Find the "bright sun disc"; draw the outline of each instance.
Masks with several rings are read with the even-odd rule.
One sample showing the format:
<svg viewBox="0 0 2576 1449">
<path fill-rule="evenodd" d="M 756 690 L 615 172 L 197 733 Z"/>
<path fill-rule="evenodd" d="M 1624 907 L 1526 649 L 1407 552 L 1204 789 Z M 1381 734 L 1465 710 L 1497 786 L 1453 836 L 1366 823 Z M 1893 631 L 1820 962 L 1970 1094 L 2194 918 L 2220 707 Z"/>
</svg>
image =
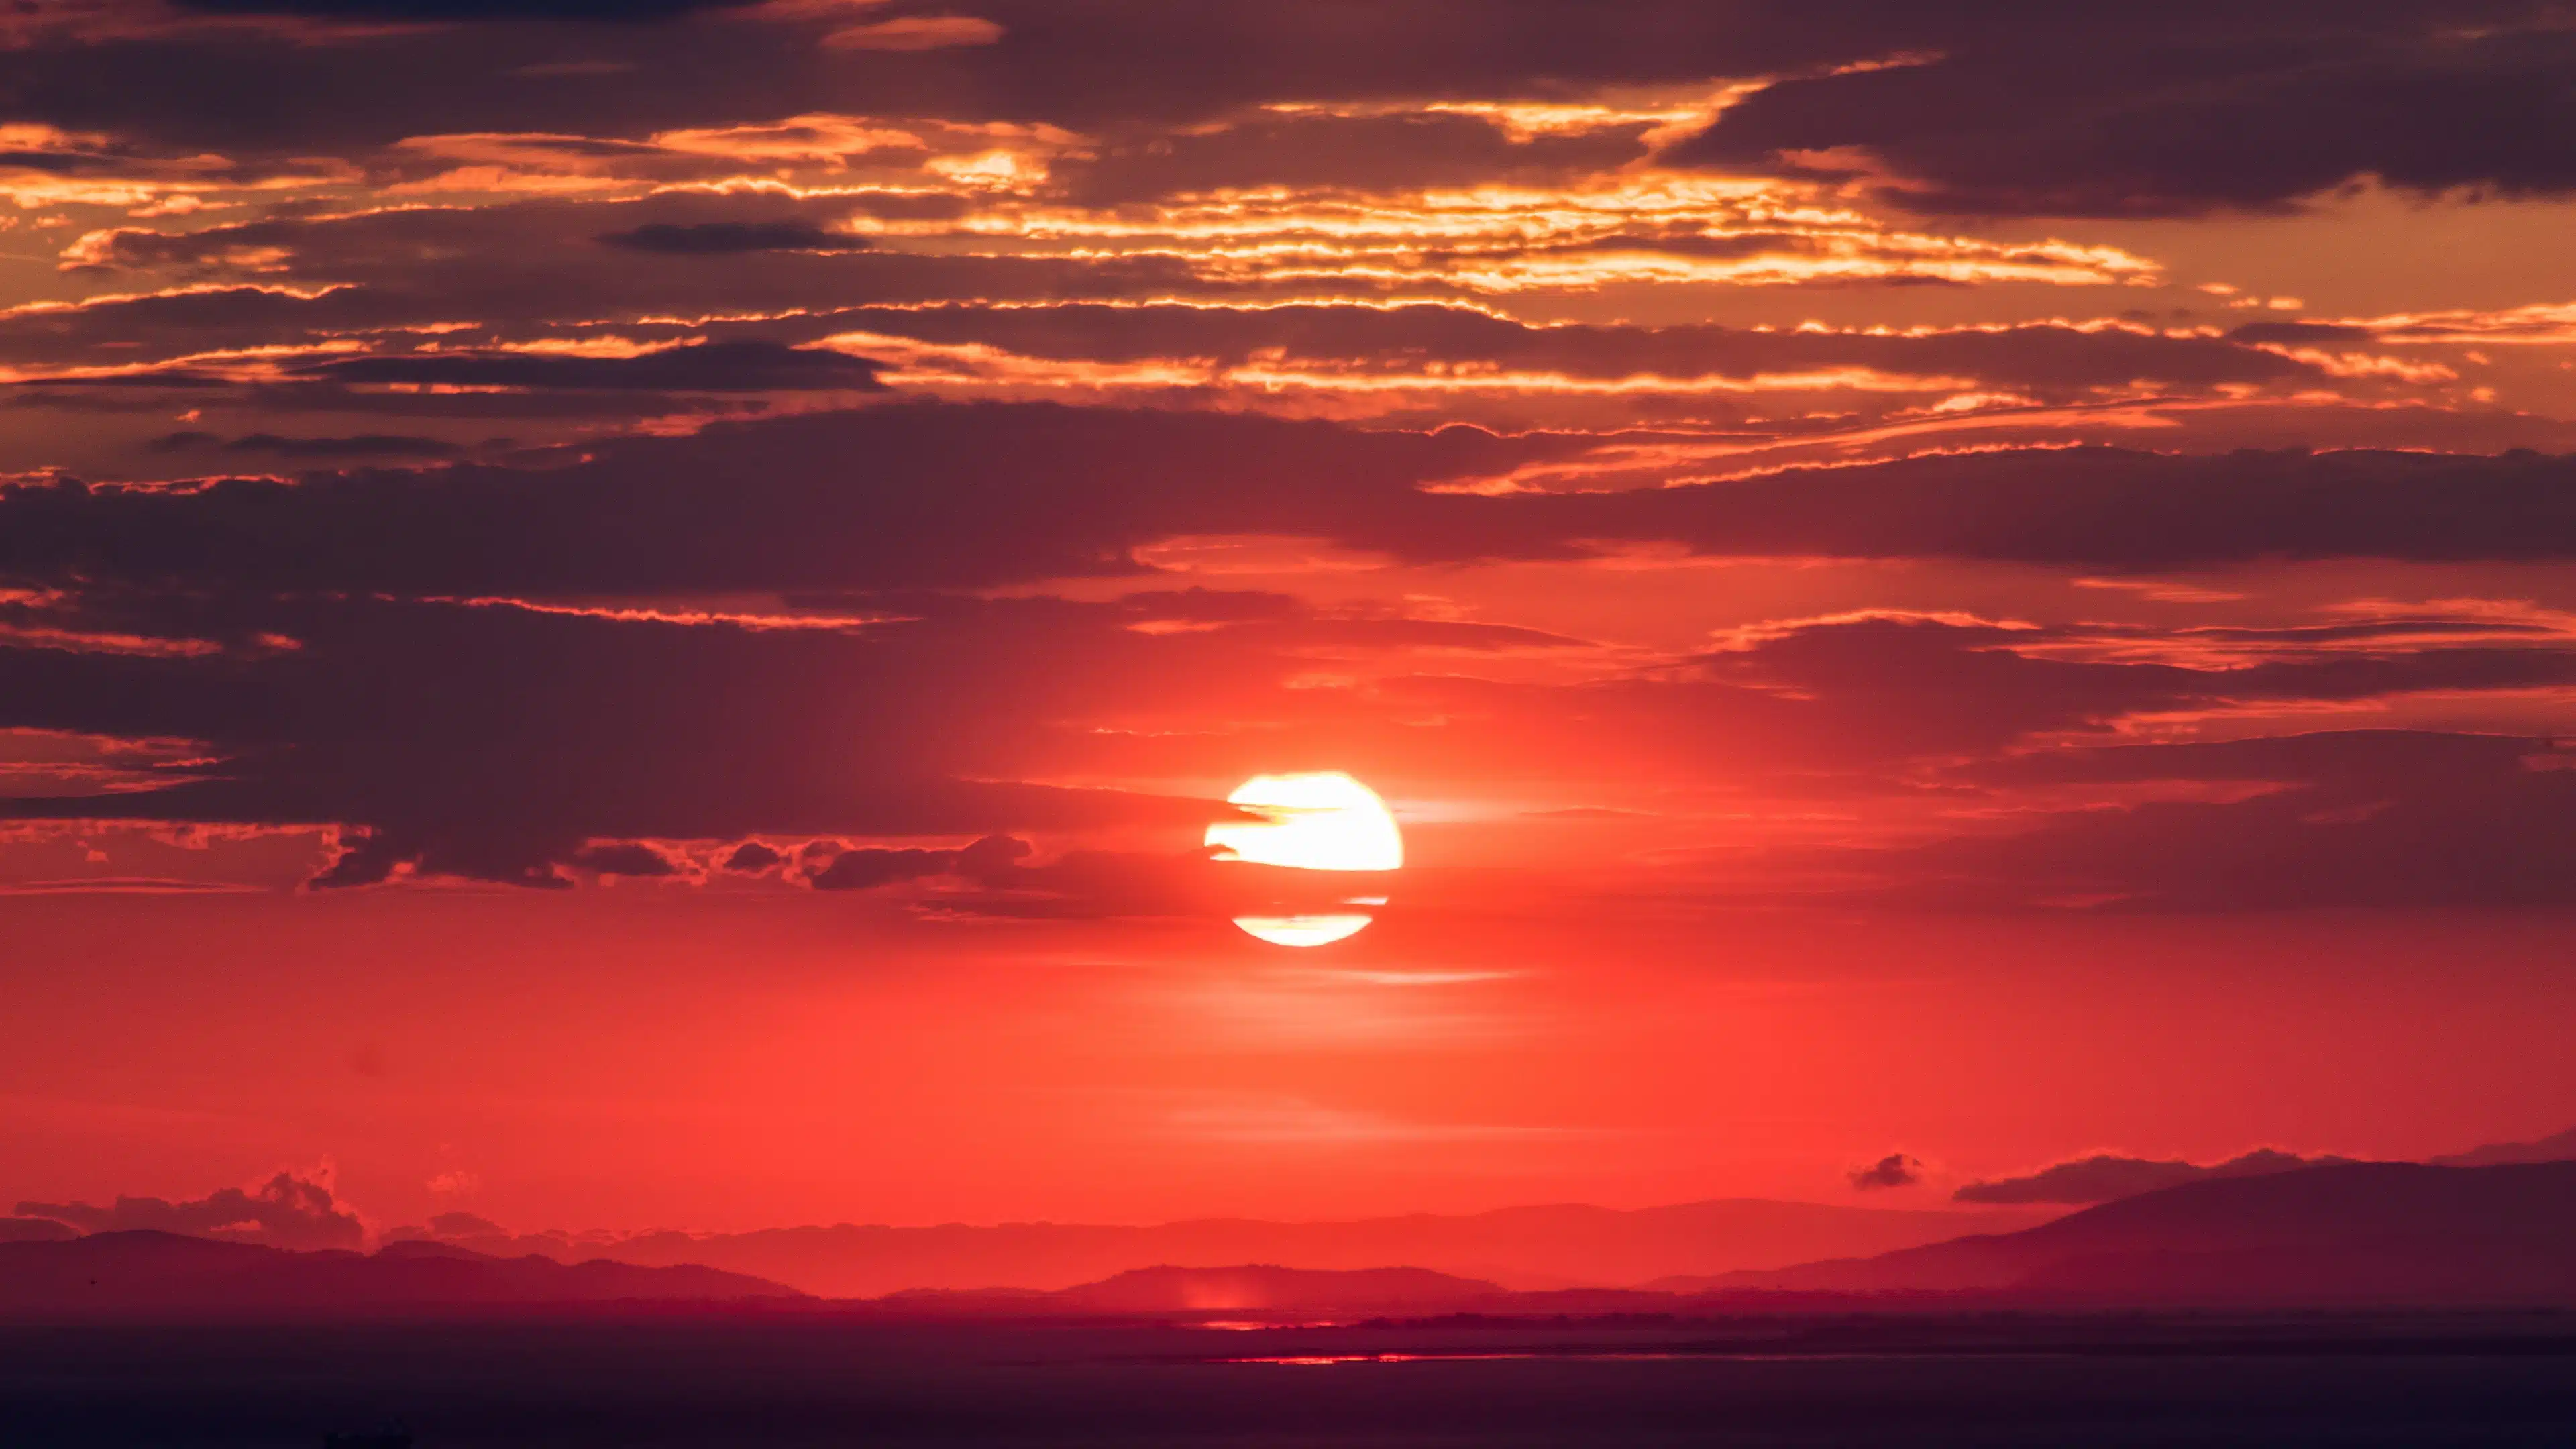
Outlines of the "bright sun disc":
<svg viewBox="0 0 2576 1449">
<path fill-rule="evenodd" d="M 1259 819 L 1213 823 L 1206 831 L 1205 844 L 1225 850 L 1232 859 L 1271 866 L 1330 871 L 1392 871 L 1403 866 L 1402 834 L 1382 799 L 1364 784 L 1341 772 L 1256 776 L 1228 795 L 1228 802 L 1259 814 Z M 1234 923 L 1257 938 L 1288 946 L 1317 946 L 1352 936 L 1372 922 L 1365 912 L 1237 917 Z M 1383 896 L 1371 896 L 1364 903 L 1383 904 Z"/>
</svg>

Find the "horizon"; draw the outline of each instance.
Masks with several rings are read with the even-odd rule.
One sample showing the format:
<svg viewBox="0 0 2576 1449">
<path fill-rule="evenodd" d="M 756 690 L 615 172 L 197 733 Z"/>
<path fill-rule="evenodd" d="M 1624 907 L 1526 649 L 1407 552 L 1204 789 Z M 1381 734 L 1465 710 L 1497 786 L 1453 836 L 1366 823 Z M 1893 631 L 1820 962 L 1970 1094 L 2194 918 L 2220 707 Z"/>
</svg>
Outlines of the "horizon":
<svg viewBox="0 0 2576 1449">
<path fill-rule="evenodd" d="M 1241 1333 L 1355 1328 L 1410 1332 L 1544 1325 L 1593 1333 L 1651 1323 L 1747 1324 L 1819 1314 L 1921 1339 L 1910 1352 L 1939 1353 L 1951 1319 L 1976 1312 L 2118 1315 L 2136 1314 L 2229 1308 L 2258 1315 L 2228 1330 L 2266 1332 L 2264 1314 L 2317 1331 L 2322 1308 L 2346 1315 L 2324 1334 L 2371 1333 L 2374 1316 L 2475 1328 L 2483 1314 L 2520 1309 L 2547 1344 L 2576 1284 L 2560 1229 L 2576 1198 L 2576 1159 L 2530 1157 L 2481 1165 L 2339 1162 L 2201 1178 L 2128 1195 L 2005 1233 L 1923 1234 L 1890 1250 L 1607 1282 L 1600 1274 L 1541 1282 L 1505 1265 L 1432 1268 L 1391 1259 L 1292 1262 L 1304 1253 L 1199 1262 L 1148 1247 L 1044 1280 L 882 1283 L 862 1291 L 790 1271 L 759 1273 L 709 1266 L 721 1251 L 661 1261 L 527 1254 L 476 1239 L 285 1247 L 140 1226 L 0 1239 L 0 1322 L 78 1323 L 503 1321 L 529 1313 L 607 1323 L 686 1312 L 738 1319 L 765 1309 L 873 1310 L 867 1322 L 1127 1325 L 1152 1322 Z M 1330 1361 L 1424 1361 L 1421 1355 L 1378 1348 Z M 1532 1355 L 1486 1348 L 1448 1356 L 1482 1360 Z M 1227 1361 L 1296 1364 L 1322 1360 L 1274 1355 Z M 1765 1353 L 1814 1353 L 1774 1343 Z"/>
</svg>

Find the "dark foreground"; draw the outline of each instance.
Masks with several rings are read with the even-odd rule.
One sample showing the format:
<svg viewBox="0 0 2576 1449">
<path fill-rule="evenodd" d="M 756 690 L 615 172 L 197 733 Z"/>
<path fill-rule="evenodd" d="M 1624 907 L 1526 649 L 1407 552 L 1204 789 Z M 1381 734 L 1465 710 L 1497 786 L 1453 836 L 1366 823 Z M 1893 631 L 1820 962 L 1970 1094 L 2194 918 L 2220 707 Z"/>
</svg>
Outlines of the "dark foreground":
<svg viewBox="0 0 2576 1449">
<path fill-rule="evenodd" d="M 0 1443 L 12 1448 L 211 1445 L 320 1447 L 326 1434 L 405 1421 L 421 1449 L 475 1446 L 1002 1445 L 1715 1445 L 2576 1444 L 2576 1314 L 2302 1318 L 1960 1316 L 1563 1324 L 1483 1323 L 1234 1331 L 1142 1325 L 906 1325 L 812 1317 L 693 1317 L 316 1326 L 0 1327 Z"/>
</svg>

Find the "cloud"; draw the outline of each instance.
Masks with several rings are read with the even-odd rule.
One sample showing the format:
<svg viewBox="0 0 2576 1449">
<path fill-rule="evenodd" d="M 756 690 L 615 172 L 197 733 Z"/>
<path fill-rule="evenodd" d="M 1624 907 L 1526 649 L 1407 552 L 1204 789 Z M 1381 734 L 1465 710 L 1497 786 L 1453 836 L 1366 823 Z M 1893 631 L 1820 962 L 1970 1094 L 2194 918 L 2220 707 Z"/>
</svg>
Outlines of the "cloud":
<svg viewBox="0 0 2576 1449">
<path fill-rule="evenodd" d="M 1418 484 L 1497 472 L 1564 447 L 1554 439 L 1507 440 L 1476 429 L 1373 433 L 1312 421 L 1009 404 L 904 404 L 709 427 L 689 437 L 605 439 L 547 472 L 462 464 L 410 473 L 321 475 L 294 484 L 231 478 L 189 491 L 137 492 L 61 485 L 0 491 L 0 572 L 32 577 L 75 570 L 258 588 L 481 595 L 973 586 L 1046 577 L 1140 571 L 1129 550 L 1180 533 L 1334 531 L 1335 516 L 1383 499 L 1405 508 Z M 685 381 L 744 386 L 727 344 L 631 358 L 373 359 L 342 365 L 344 377 L 374 381 L 616 386 Z M 857 359 L 763 347 L 748 360 L 844 385 L 872 372 Z"/>
<path fill-rule="evenodd" d="M 149 1230 L 256 1243 L 295 1250 L 358 1249 L 366 1232 L 358 1215 L 337 1204 L 328 1185 L 283 1172 L 251 1191 L 227 1187 L 204 1198 L 174 1203 L 160 1198 L 119 1197 L 105 1208 L 81 1202 L 54 1204 L 22 1201 L 17 1210 L 23 1216 L 53 1219 L 87 1233 Z"/>
<path fill-rule="evenodd" d="M 749 841 L 743 843 L 726 855 L 722 868 L 730 872 L 742 874 L 758 874 L 781 865 L 788 858 L 772 847 L 757 841 Z"/>
<path fill-rule="evenodd" d="M 2362 729 L 2201 742 L 2071 748 L 2031 752 L 1967 766 L 1959 776 L 1992 786 L 2120 783 L 2161 780 L 2262 781 L 2362 787 L 2403 779 L 2426 787 L 2520 775 L 2526 761 L 2549 754 L 2552 742 L 2538 738 L 2412 730 Z"/>
<path fill-rule="evenodd" d="M 1835 373 L 1866 371 L 1890 378 L 1965 379 L 1972 386 L 2019 389 L 2070 400 L 2138 386 L 2315 385 L 2327 379 L 2314 365 L 2252 344 L 2270 339 L 2163 334 L 2151 328 L 2032 324 L 1903 332 L 1815 328 L 1771 330 L 1704 324 L 1655 326 L 1525 322 L 1477 308 L 1449 305 L 1112 306 L 1072 302 L 1041 309 L 952 304 L 932 307 L 850 309 L 814 319 L 813 329 L 910 337 L 933 343 L 986 345 L 1033 357 L 1127 363 L 1172 358 L 1203 359 L 1222 365 L 1263 364 L 1265 381 L 1321 370 L 1316 387 L 1417 381 L 1427 388 L 1445 379 L 1500 389 L 1519 376 L 1531 393 L 1573 381 L 1630 382 L 1692 392 L 1701 379 L 1731 379 L 1747 394 L 1787 386 L 1777 379 L 1816 378 L 1811 387 L 1830 390 Z"/>
<path fill-rule="evenodd" d="M 1643 156 L 1642 123 L 1610 131 L 1514 138 L 1496 120 L 1450 113 L 1343 117 L 1319 114 L 1251 116 L 1225 125 L 1170 133 L 1151 128 L 1131 140 L 1107 144 L 1051 169 L 1049 178 L 1072 200 L 1096 206 L 1266 186 L 1388 191 L 1431 186 L 1560 182 L 1608 170 Z"/>
<path fill-rule="evenodd" d="M 120 629 L 51 634 L 43 642 L 81 647 L 0 647 L 0 728 L 87 719 L 79 733 L 201 740 L 208 756 L 158 773 L 157 790 L 0 801 L 10 817 L 344 823 L 342 855 L 316 885 L 372 886 L 404 870 L 557 888 L 597 841 L 739 840 L 751 834 L 824 832 L 951 836 L 1129 826 L 1195 830 L 1225 810 L 1211 801 L 1014 782 L 1066 719 L 1116 708 L 1163 709 L 1280 679 L 1302 665 L 1206 631 L 1138 632 L 1127 606 L 959 600 L 942 616 L 864 625 L 823 618 L 817 627 L 494 604 L 130 596 L 120 607 L 92 594 L 85 609 L 115 608 Z M 163 649 L 172 670 L 119 630 L 159 632 L 215 630 L 233 643 Z"/>
<path fill-rule="evenodd" d="M 180 9 L 223 16 L 305 16 L 321 18 L 402 21 L 484 22 L 490 21 L 643 23 L 704 11 L 739 8 L 759 0 L 171 0 Z"/>
<path fill-rule="evenodd" d="M 1004 35 L 1003 28 L 990 21 L 971 16 L 935 15 L 905 17 L 848 27 L 827 33 L 823 42 L 827 48 L 842 50 L 868 50 L 910 52 L 996 44 Z"/>
<path fill-rule="evenodd" d="M 1222 810 L 1212 802 L 1009 780 L 1240 776 L 1273 761 L 1284 729 L 1316 760 L 1393 777 L 1440 770 L 1515 779 L 1586 761 L 1605 778 L 1706 782 L 1716 760 L 1735 789 L 2062 791 L 2149 779 L 2266 781 L 2286 787 L 2243 800 L 2099 809 L 2090 797 L 2024 805 L 2030 834 L 1979 833 L 1902 849 L 1811 853 L 1808 863 L 1898 894 L 1944 882 L 1953 899 L 2019 903 L 2087 897 L 2212 908 L 2271 900 L 2560 899 L 2576 879 L 2562 824 L 2576 772 L 2530 768 L 2548 754 L 2533 741 L 2395 733 L 2067 753 L 2062 738 L 2141 716 L 2554 687 L 2576 681 L 2576 654 L 2554 639 L 2398 618 L 2287 636 L 2285 651 L 2250 664 L 2232 656 L 2261 642 L 2225 634 L 2196 662 L 2190 637 L 1885 613 L 1780 622 L 1654 669 L 1547 682 L 1410 666 L 1414 648 L 1601 661 L 1579 640 L 1462 620 L 1324 616 L 1275 595 L 1158 589 L 1098 603 L 921 592 L 805 596 L 750 617 L 588 605 L 114 590 L 0 601 L 0 727 L 193 742 L 116 792 L 0 802 L 12 817 L 345 825 L 322 886 L 379 885 L 407 871 L 560 888 L 609 841 L 671 854 L 668 842 L 839 835 L 961 837 L 1129 826 L 1194 832 Z M 1118 899 L 1215 903 L 1200 862 L 1118 865 L 1073 856 L 1010 874 L 1023 896 L 984 904 L 1025 913 Z M 919 857 L 859 855 L 829 879 L 855 887 L 941 873 L 940 843 Z M 1298 688 L 1321 652 L 1368 679 L 1365 688 Z M 1102 720 L 1155 722 L 1151 734 L 1097 727 Z M 2174 662 L 2136 656 L 2145 637 Z"/>
<path fill-rule="evenodd" d="M 2027 1176 L 1969 1183 L 1953 1193 L 1956 1201 L 1986 1204 L 2088 1204 L 2109 1201 L 2197 1181 L 2260 1176 L 2352 1161 L 2334 1156 L 2303 1157 L 2266 1148 L 2206 1167 L 2181 1160 L 2153 1160 L 2105 1154 L 2059 1163 Z"/>
<path fill-rule="evenodd" d="M 2124 808 L 2067 811 L 2020 835 L 1947 840 L 1878 861 L 1899 894 L 1920 900 L 1945 892 L 1953 902 L 2080 901 L 2106 908 L 2185 910 L 2429 907 L 2525 908 L 2576 903 L 2576 771 L 2507 768 L 2471 775 L 2396 776 L 2285 790 L 2231 803 L 2151 802 Z"/>
<path fill-rule="evenodd" d="M 707 222 L 691 224 L 653 223 L 597 237 L 601 243 L 638 251 L 676 255 L 708 256 L 781 251 L 860 251 L 872 245 L 867 239 L 845 233 L 832 233 L 807 223 L 780 221 L 776 222 Z"/>
<path fill-rule="evenodd" d="M 464 446 L 440 439 L 407 435 L 372 434 L 338 437 L 288 437 L 270 433 L 248 434 L 226 442 L 213 433 L 189 430 L 169 433 L 152 439 L 149 445 L 154 452 L 177 453 L 218 446 L 225 452 L 263 453 L 288 458 L 332 458 L 356 456 L 377 456 L 442 458 L 465 453 Z"/>
<path fill-rule="evenodd" d="M 1879 0 L 1512 0 L 1393 0 L 1326 7 L 1211 7 L 1189 0 L 1067 7 L 1054 0 L 994 0 L 963 14 L 924 4 L 861 14 L 826 6 L 742 7 L 715 0 L 548 0 L 523 5 L 494 0 L 190 0 L 196 17 L 275 16 L 266 27 L 196 27 L 183 46 L 148 24 L 106 34 L 46 26 L 0 73 L 26 118 L 68 129 L 144 134 L 188 154 L 289 158 L 434 134 L 468 113 L 492 133 L 627 136 L 832 110 L 858 95 L 886 116 L 1053 124 L 1087 132 L 1155 124 L 1179 139 L 1276 102 L 1349 106 L 1446 100 L 1555 100 L 1623 90 L 1711 92 L 1725 82 L 1751 83 L 1707 133 L 1666 153 L 1687 163 L 1833 174 L 1858 168 L 1912 205 L 1956 210 L 2176 212 L 2277 204 L 2368 173 L 2412 187 L 2548 191 L 2568 185 L 2571 158 L 2559 118 L 2567 39 L 2547 9 L 2509 0 L 2384 0 L 2342 7 L 2039 8 L 1997 0 L 1930 7 Z M 371 40 L 365 86 L 330 85 L 353 64 L 344 46 L 312 43 L 325 20 L 448 22 Z M 577 60 L 564 59 L 566 22 L 650 21 L 585 25 Z"/>
<path fill-rule="evenodd" d="M 875 362 L 828 349 L 797 349 L 756 342 L 694 344 L 622 357 L 568 357 L 509 353 L 477 354 L 389 355 L 315 364 L 298 369 L 295 376 L 345 384 L 405 384 L 414 386 L 645 389 L 691 389 L 741 392 L 813 389 L 884 391 Z"/>
<path fill-rule="evenodd" d="M 806 852 L 807 883 L 817 891 L 864 891 L 917 881 L 934 887 L 918 904 L 934 915 L 1014 919 L 1091 919 L 1159 917 L 1214 919 L 1250 913 L 1294 913 L 1338 907 L 1351 896 L 1383 885 L 1375 875 L 1355 881 L 1348 873 L 1264 867 L 1219 860 L 1210 851 L 1144 852 L 1076 849 L 1035 865 L 1036 847 L 1013 836 L 994 834 L 955 849 L 865 847 Z"/>
<path fill-rule="evenodd" d="M 685 437 L 608 439 L 536 477 L 523 469 L 463 463 L 402 474 L 313 475 L 295 483 L 222 478 L 191 489 L 144 492 L 55 483 L 0 491 L 0 571 L 21 577 L 186 578 L 199 584 L 473 595 L 973 586 L 1137 569 L 1135 549 L 1183 535 L 1316 537 L 1417 562 L 1584 559 L 1611 548 L 1654 544 L 1719 557 L 1955 558 L 2133 572 L 2265 559 L 2544 560 L 2576 557 L 2576 457 L 2390 453 L 2161 455 L 2091 447 L 1932 457 L 1601 494 L 1424 492 L 1426 486 L 1584 454 L 1586 440 L 1542 434 L 1507 438 L 1471 428 L 1373 432 L 1316 421 L 1037 404 L 904 404 L 712 426 Z M 836 354 L 712 344 L 623 359 L 471 356 L 361 359 L 315 369 L 344 381 L 569 387 L 872 387 L 873 365 Z"/>
<path fill-rule="evenodd" d="M 669 877 L 678 874 L 679 866 L 671 858 L 649 845 L 641 842 L 617 842 L 590 845 L 572 856 L 567 864 L 604 875 L 651 878 Z"/>
<path fill-rule="evenodd" d="M 1704 555 L 1742 557 L 1959 558 L 2133 571 L 2269 559 L 2382 558 L 2418 561 L 2576 557 L 2576 458 L 2513 453 L 2494 457 L 2376 452 L 2165 455 L 2089 447 L 1927 457 L 1839 468 L 1802 467 L 1767 476 L 1621 493 L 1452 499 L 1387 515 L 1341 532 L 1346 541 L 1424 559 L 1575 554 L 1577 539 L 1667 541 Z"/>
<path fill-rule="evenodd" d="M 1847 1175 L 1853 1189 L 1864 1192 L 1908 1187 L 1921 1183 L 1923 1163 L 1903 1153 L 1893 1153 L 1873 1163 L 1851 1169 Z"/>
<path fill-rule="evenodd" d="M 811 888 L 821 891 L 863 891 L 889 884 L 949 873 L 957 861 L 958 852 L 944 850 L 863 848 L 845 851 L 835 856 L 828 865 L 809 877 Z"/>
<path fill-rule="evenodd" d="M 1923 211 L 2027 215 L 2192 215 L 2222 208 L 2273 208 L 2365 176 L 2430 193 L 2475 186 L 2508 193 L 2561 193 L 2576 185 L 2576 153 L 2561 122 L 2576 39 L 2535 7 L 2479 5 L 2479 18 L 2431 4 L 2370 4 L 2329 15 L 2313 7 L 2225 12 L 2212 7 L 2153 17 L 2094 8 L 2004 19 L 2004 6 L 1970 7 L 1942 52 L 1895 64 L 1786 79 L 1745 99 L 1670 157 L 1722 166 L 1784 165 L 1813 174 L 1867 176 L 1883 195 Z"/>
<path fill-rule="evenodd" d="M 78 1236 L 78 1230 L 66 1224 L 48 1217 L 19 1217 L 0 1217 L 0 1243 L 60 1241 Z"/>
</svg>

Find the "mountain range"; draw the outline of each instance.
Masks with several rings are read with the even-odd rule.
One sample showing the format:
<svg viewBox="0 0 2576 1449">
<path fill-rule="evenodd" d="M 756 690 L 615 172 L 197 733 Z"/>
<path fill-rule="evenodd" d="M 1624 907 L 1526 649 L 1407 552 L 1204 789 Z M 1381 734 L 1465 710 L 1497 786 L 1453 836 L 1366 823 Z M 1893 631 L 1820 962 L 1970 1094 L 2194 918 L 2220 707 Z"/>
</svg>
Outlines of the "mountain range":
<svg viewBox="0 0 2576 1449">
<path fill-rule="evenodd" d="M 2323 1305 L 2354 1303 L 2576 1304 L 2576 1161 L 2464 1167 L 2403 1163 L 2350 1163 L 2253 1178 L 2206 1180 L 2108 1203 L 2015 1234 L 1974 1236 L 1867 1258 L 1812 1263 L 1779 1270 L 1664 1280 L 1649 1286 L 1672 1292 L 2001 1293 L 2156 1303 Z"/>
<path fill-rule="evenodd" d="M 400 1243 L 375 1253 L 297 1252 L 141 1231 L 0 1244 L 0 1317 L 434 1313 L 524 1306 L 655 1302 L 861 1313 L 876 1318 L 1296 1317 L 1740 1312 L 1799 1307 L 2188 1306 L 2266 1308 L 2576 1306 L 2576 1161 L 2468 1167 L 2399 1163 L 2338 1164 L 2266 1176 L 2197 1182 L 2094 1207 L 2032 1228 L 1776 1269 L 1666 1278 L 1641 1289 L 1513 1290 L 1497 1282 L 1410 1265 L 1324 1270 L 1257 1264 L 1135 1267 L 1067 1288 L 907 1291 L 860 1303 L 826 1304 L 773 1281 L 699 1265 L 564 1264 L 533 1255 L 509 1259 L 438 1244 Z"/>
<path fill-rule="evenodd" d="M 371 1255 L 344 1251 L 302 1252 L 138 1229 L 60 1240 L 0 1242 L 0 1316 L 19 1318 L 269 1314 L 312 1315 L 399 1313 L 517 1306 L 656 1302 L 712 1303 L 794 1299 L 803 1296 L 779 1284 L 696 1265 L 648 1267 L 605 1261 L 564 1264 L 537 1257 L 505 1259 L 435 1244 L 394 1244 Z"/>
<path fill-rule="evenodd" d="M 1903 1210 L 1736 1198 L 1626 1211 L 1579 1205 L 1528 1206 L 1464 1215 L 1424 1214 L 1335 1222 L 1210 1219 L 1141 1226 L 1034 1223 L 916 1227 L 837 1225 L 714 1235 L 656 1232 L 603 1241 L 550 1234 L 510 1235 L 496 1229 L 441 1232 L 438 1240 L 495 1256 L 604 1257 L 646 1265 L 697 1263 L 774 1280 L 824 1297 L 864 1299 L 915 1288 L 1057 1290 L 1147 1265 L 1221 1266 L 1267 1264 L 1313 1270 L 1361 1270 L 1402 1263 L 1526 1291 L 1635 1283 L 1658 1277 L 1783 1267 L 1824 1258 L 1865 1256 L 1983 1232 L 2010 1231 L 2044 1221 L 2063 1209 Z"/>
</svg>

